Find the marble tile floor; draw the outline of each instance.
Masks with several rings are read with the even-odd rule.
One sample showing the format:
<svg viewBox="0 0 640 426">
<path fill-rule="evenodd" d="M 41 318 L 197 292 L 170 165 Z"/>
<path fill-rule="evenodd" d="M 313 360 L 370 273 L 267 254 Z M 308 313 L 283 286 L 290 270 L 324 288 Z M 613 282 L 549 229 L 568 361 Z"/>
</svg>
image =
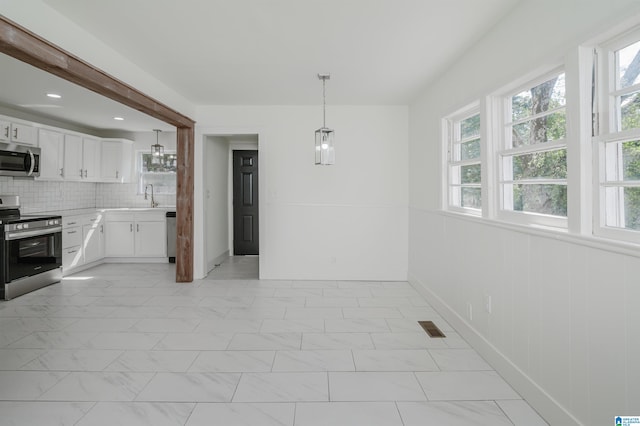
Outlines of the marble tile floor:
<svg viewBox="0 0 640 426">
<path fill-rule="evenodd" d="M 235 259 L 215 269 L 207 278 L 187 284 L 174 283 L 174 264 L 105 264 L 66 278 L 59 283 L 7 302 L 0 302 L 0 426 L 7 425 L 171 425 L 332 426 L 513 425 L 534 426 L 546 424 L 524 400 L 405 282 L 301 281 L 261 281 L 257 279 L 257 258 Z M 416 320 L 433 320 L 448 337 L 432 340 L 421 329 Z"/>
</svg>

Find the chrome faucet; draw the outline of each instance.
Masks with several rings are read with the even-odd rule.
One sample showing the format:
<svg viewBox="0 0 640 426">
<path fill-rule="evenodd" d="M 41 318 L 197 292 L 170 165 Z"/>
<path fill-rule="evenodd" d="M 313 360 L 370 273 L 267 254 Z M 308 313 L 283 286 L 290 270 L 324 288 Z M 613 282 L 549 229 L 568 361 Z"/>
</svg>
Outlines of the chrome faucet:
<svg viewBox="0 0 640 426">
<path fill-rule="evenodd" d="M 151 187 L 151 207 L 154 208 L 158 206 L 158 204 L 154 199 L 154 195 L 153 184 L 147 184 L 145 187 L 144 199 L 147 200 L 148 198 L 148 192 L 147 194 L 148 187 Z"/>
</svg>

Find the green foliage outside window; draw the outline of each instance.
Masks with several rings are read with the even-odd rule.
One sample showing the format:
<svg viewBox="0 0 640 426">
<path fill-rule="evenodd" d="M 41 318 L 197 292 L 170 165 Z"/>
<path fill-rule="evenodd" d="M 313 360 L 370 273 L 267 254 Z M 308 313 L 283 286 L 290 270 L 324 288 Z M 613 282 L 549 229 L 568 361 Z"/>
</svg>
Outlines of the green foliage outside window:
<svg viewBox="0 0 640 426">
<path fill-rule="evenodd" d="M 513 210 L 561 216 L 567 216 L 567 184 L 536 184 L 529 181 L 545 179 L 565 180 L 567 175 L 566 156 L 566 149 L 557 149 L 550 151 L 544 151 L 527 154 L 512 156 L 513 175 L 512 179 L 516 182 L 513 186 Z M 518 122 L 512 126 L 512 147 L 516 147 L 547 143 L 551 141 L 561 140 L 566 137 L 565 88 L 564 73 L 528 90 L 522 91 L 511 98 L 512 120 Z M 527 180 L 528 183 L 517 183 L 520 180 Z"/>
</svg>

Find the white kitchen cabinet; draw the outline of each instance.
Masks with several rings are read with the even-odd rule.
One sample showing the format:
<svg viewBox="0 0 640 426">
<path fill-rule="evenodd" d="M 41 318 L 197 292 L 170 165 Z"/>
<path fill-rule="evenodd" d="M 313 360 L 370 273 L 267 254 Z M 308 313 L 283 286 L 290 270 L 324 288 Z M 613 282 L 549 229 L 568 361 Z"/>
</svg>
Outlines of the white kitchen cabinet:
<svg viewBox="0 0 640 426">
<path fill-rule="evenodd" d="M 74 216 L 69 217 L 63 217 L 62 244 L 63 249 L 62 254 L 62 260 L 63 272 L 67 273 L 71 270 L 80 266 L 83 264 L 82 253 L 82 233 L 81 218 Z"/>
<path fill-rule="evenodd" d="M 105 251 L 105 257 L 130 257 L 134 256 L 135 252 L 134 246 L 135 244 L 133 228 L 133 220 L 129 221 L 111 221 L 107 216 L 106 228 Z"/>
<path fill-rule="evenodd" d="M 65 180 L 82 180 L 84 171 L 83 172 L 82 155 L 82 136 L 70 134 L 64 134 L 64 159 L 63 176 Z"/>
<path fill-rule="evenodd" d="M 106 234 L 105 257 L 113 257 L 154 258 L 166 258 L 166 227 L 165 212 L 161 210 L 149 210 L 147 211 L 119 211 L 107 212 L 106 219 Z"/>
<path fill-rule="evenodd" d="M 83 179 L 90 181 L 95 181 L 100 177 L 101 149 L 101 142 L 99 139 L 84 137 L 83 140 L 82 156 L 83 162 Z"/>
<path fill-rule="evenodd" d="M 104 223 L 101 221 L 95 221 L 95 222 L 83 225 L 83 230 L 82 234 L 83 238 L 83 256 L 85 264 L 93 262 L 104 258 L 105 249 L 104 240 Z"/>
<path fill-rule="evenodd" d="M 166 223 L 164 219 L 163 221 L 136 221 L 135 246 L 135 253 L 136 257 L 166 257 Z"/>
<path fill-rule="evenodd" d="M 99 176 L 100 164 L 100 140 L 92 138 L 83 137 L 79 135 L 71 134 L 64 134 L 64 161 L 63 174 L 65 180 L 88 181 L 96 181 Z"/>
<path fill-rule="evenodd" d="M 90 214 L 67 216 L 63 216 L 63 229 L 62 233 L 63 257 L 63 271 L 66 276 L 71 271 L 82 266 L 87 265 L 100 260 L 104 258 L 104 226 L 103 213 L 98 212 Z"/>
<path fill-rule="evenodd" d="M 100 181 L 105 182 L 113 182 L 126 183 L 131 182 L 133 163 L 133 142 L 123 139 L 103 139 L 101 149 L 101 176 Z"/>
<path fill-rule="evenodd" d="M 64 158 L 64 136 L 62 133 L 46 129 L 39 129 L 38 139 L 38 143 L 41 150 L 40 163 L 40 176 L 36 179 L 43 180 L 62 180 L 63 176 Z"/>
<path fill-rule="evenodd" d="M 36 130 L 34 127 L 27 124 L 14 122 L 3 118 L 0 122 L 0 141 L 7 142 L 11 142 L 30 145 L 36 145 Z"/>
</svg>

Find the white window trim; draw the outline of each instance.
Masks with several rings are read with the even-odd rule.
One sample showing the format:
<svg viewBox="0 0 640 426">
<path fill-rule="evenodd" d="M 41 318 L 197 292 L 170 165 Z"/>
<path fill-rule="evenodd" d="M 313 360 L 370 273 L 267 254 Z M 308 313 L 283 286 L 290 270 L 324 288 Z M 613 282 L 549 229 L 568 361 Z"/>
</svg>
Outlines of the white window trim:
<svg viewBox="0 0 640 426">
<path fill-rule="evenodd" d="M 565 85 L 567 80 L 567 68 L 563 65 L 547 69 L 539 72 L 532 79 L 531 74 L 506 87 L 492 96 L 489 102 L 492 106 L 491 110 L 495 117 L 494 122 L 495 129 L 492 155 L 494 163 L 492 168 L 496 174 L 493 178 L 495 196 L 493 201 L 496 219 L 523 225 L 537 225 L 568 229 L 568 217 L 562 217 L 530 212 L 513 211 L 504 208 L 505 193 L 504 188 L 506 182 L 503 178 L 505 170 L 503 158 L 517 154 L 529 152 L 541 152 L 564 148 L 568 150 L 569 128 L 570 130 L 568 108 L 572 101 L 565 90 L 565 114 L 567 122 L 566 137 L 562 140 L 543 143 L 524 147 L 512 148 L 507 148 L 507 142 L 510 138 L 507 123 L 513 124 L 511 116 L 511 99 L 513 95 L 542 83 L 559 74 L 565 73 Z M 553 184 L 559 181 L 565 182 L 569 188 L 569 177 L 565 180 L 554 180 Z M 550 182 L 553 180 L 538 180 L 535 182 L 544 183 Z M 569 204 L 567 208 L 569 213 Z"/>
<path fill-rule="evenodd" d="M 445 166 L 442 193 L 442 206 L 443 210 L 467 214 L 475 216 L 479 216 L 483 215 L 485 201 L 484 197 L 485 187 L 484 182 L 485 180 L 483 160 L 484 144 L 483 115 L 480 108 L 480 102 L 476 101 L 448 115 L 442 119 L 441 129 L 443 153 L 443 159 L 442 164 Z M 479 209 L 460 206 L 452 203 L 452 187 L 458 187 L 462 189 L 463 185 L 455 183 L 452 174 L 452 167 L 457 166 L 472 165 L 479 164 L 481 168 L 481 183 L 477 186 L 481 191 L 481 199 L 482 207 Z M 480 150 L 481 154 L 479 159 L 452 161 L 453 149 L 453 145 L 460 142 L 457 137 L 455 124 L 476 114 L 480 114 L 480 133 L 478 137 L 480 140 Z"/>
<path fill-rule="evenodd" d="M 640 89 L 640 83 L 627 88 L 622 89 L 616 88 L 615 51 L 634 43 L 640 40 L 640 30 L 636 29 L 625 32 L 602 43 L 596 49 L 599 61 L 597 70 L 598 74 L 596 82 L 598 102 L 597 107 L 597 115 L 599 134 L 592 137 L 593 163 L 593 236 L 640 244 L 640 231 L 605 225 L 608 212 L 614 209 L 620 214 L 619 203 L 614 207 L 607 206 L 607 200 L 605 193 L 607 187 L 640 187 L 640 182 L 636 181 L 617 182 L 606 178 L 606 148 L 608 144 L 627 141 L 640 140 L 640 129 L 634 129 L 617 131 L 617 125 L 620 120 L 616 97 L 627 92 L 633 92 Z"/>
<path fill-rule="evenodd" d="M 176 172 L 143 172 L 142 167 L 142 154 L 149 154 L 149 152 L 144 150 L 136 150 L 136 157 L 137 183 L 137 191 L 138 195 L 144 194 L 145 190 L 143 183 L 143 174 L 161 174 L 163 173 L 168 174 L 172 174 L 177 176 Z M 164 154 L 172 154 L 176 155 L 178 151 L 172 150 L 166 150 Z M 174 195 L 177 193 L 160 193 L 156 195 Z"/>
</svg>

